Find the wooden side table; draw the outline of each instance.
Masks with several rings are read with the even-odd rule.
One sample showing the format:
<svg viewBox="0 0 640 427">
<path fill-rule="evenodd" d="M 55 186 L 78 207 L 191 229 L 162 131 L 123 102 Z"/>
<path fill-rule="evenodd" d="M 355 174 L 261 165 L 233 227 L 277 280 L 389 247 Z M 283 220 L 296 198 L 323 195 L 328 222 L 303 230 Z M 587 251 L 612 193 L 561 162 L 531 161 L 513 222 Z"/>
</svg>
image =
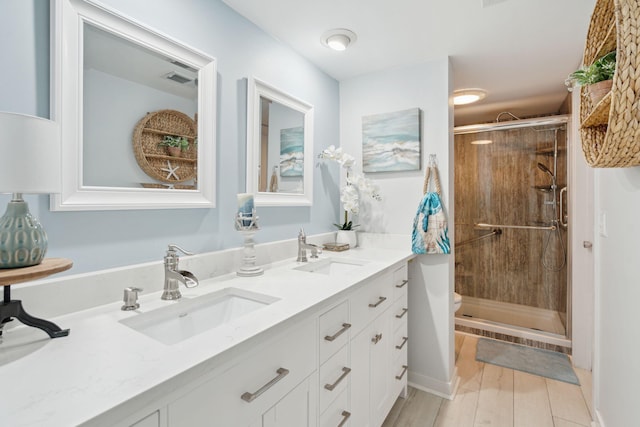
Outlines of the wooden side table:
<svg viewBox="0 0 640 427">
<path fill-rule="evenodd" d="M 71 260 L 60 258 L 46 258 L 40 264 L 29 267 L 10 269 L 0 269 L 0 286 L 4 287 L 4 298 L 2 303 L 0 303 L 0 337 L 2 334 L 2 326 L 14 318 L 20 321 L 26 325 L 38 328 L 44 331 L 52 338 L 57 338 L 69 335 L 69 329 L 62 329 L 52 322 L 34 317 L 28 314 L 24 309 L 20 300 L 11 300 L 11 285 L 13 285 L 38 279 L 70 269 L 73 264 Z"/>
</svg>

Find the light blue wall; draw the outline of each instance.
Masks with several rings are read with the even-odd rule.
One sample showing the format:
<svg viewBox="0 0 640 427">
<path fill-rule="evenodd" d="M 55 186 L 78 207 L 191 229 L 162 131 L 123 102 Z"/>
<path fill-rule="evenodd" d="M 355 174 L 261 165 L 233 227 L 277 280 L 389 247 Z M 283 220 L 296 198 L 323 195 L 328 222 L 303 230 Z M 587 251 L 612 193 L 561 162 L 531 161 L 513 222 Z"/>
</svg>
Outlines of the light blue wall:
<svg viewBox="0 0 640 427">
<path fill-rule="evenodd" d="M 83 144 L 83 183 L 89 186 L 136 187 L 143 183 L 161 182 L 148 176 L 138 165 L 132 147 L 131 137 L 132 131 L 147 113 L 164 109 L 173 109 L 192 117 L 197 113 L 197 96 L 192 100 L 92 69 L 85 69 L 83 93 L 84 102 L 83 129 L 84 140 L 91 142 Z M 192 180 L 184 184 L 193 184 Z"/>
<path fill-rule="evenodd" d="M 191 209 L 91 212 L 49 212 L 47 196 L 26 196 L 32 211 L 43 223 L 49 234 L 49 256 L 71 258 L 75 264 L 70 274 L 161 259 L 168 243 L 176 243 L 193 251 L 202 252 L 240 246 L 242 241 L 232 224 L 237 205 L 236 194 L 245 190 L 246 78 L 253 75 L 315 106 L 315 157 L 325 147 L 339 143 L 339 90 L 337 82 L 286 46 L 275 40 L 217 0 L 102 0 L 103 4 L 216 58 L 218 67 L 217 126 L 217 207 L 213 209 Z M 0 52 L 4 60 L 0 72 L 0 110 L 17 112 L 48 117 L 49 93 L 49 24 L 49 2 L 45 0 L 0 0 Z M 329 231 L 339 215 L 339 196 L 335 182 L 339 179 L 335 170 L 314 166 L 314 207 L 259 208 L 261 230 L 256 235 L 257 243 L 295 237 L 300 226 L 309 234 Z M 0 204 L 4 205 L 9 198 L 1 196 Z"/>
</svg>

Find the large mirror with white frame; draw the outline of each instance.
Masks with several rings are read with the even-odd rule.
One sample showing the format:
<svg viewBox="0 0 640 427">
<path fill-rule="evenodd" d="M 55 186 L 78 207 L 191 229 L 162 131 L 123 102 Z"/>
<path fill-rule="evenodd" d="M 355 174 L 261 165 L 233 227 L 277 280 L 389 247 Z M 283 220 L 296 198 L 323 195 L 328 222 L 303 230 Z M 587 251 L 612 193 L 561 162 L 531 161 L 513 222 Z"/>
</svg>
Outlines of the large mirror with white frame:
<svg viewBox="0 0 640 427">
<path fill-rule="evenodd" d="M 312 206 L 313 170 L 313 106 L 286 93 L 256 78 L 248 78 L 247 125 L 247 192 L 254 194 L 255 204 L 259 206 Z"/>
<path fill-rule="evenodd" d="M 130 19 L 91 0 L 58 0 L 52 3 L 52 118 L 60 124 L 62 142 L 62 192 L 51 197 L 51 210 L 93 210 L 215 207 L 215 146 L 216 62 L 213 58 Z M 178 146 L 177 151 L 169 146 Z"/>
</svg>

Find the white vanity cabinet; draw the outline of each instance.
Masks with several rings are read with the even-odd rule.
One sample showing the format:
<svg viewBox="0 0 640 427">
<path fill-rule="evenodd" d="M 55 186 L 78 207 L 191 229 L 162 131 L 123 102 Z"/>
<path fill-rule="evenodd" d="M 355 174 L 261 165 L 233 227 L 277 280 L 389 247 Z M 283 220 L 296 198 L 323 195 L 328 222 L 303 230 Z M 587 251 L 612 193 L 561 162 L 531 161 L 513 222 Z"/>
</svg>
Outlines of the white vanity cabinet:
<svg viewBox="0 0 640 427">
<path fill-rule="evenodd" d="M 263 339 L 247 354 L 219 369 L 209 378 L 200 378 L 183 389 L 176 390 L 166 397 L 166 404 L 153 413 L 140 414 L 134 427 L 191 427 L 208 426 L 241 427 L 380 427 L 398 396 L 406 396 L 408 334 L 407 263 L 399 263 L 381 272 L 338 299 L 302 316 L 272 339 Z"/>
<path fill-rule="evenodd" d="M 407 286 L 407 264 L 401 263 L 384 271 L 350 294 L 347 299 L 320 315 L 319 320 L 319 402 L 320 426 L 380 427 L 399 395 L 405 396 L 407 384 L 407 346 L 408 340 L 407 319 L 408 315 Z"/>
<path fill-rule="evenodd" d="M 369 289 L 365 288 L 354 294 L 350 300 L 353 312 L 370 321 L 364 327 L 351 341 L 351 354 L 353 369 L 351 396 L 351 425 L 361 427 L 377 427 L 382 424 L 398 396 L 405 393 L 406 389 L 406 343 L 400 349 L 396 349 L 401 343 L 396 341 L 396 334 L 406 336 L 407 296 L 406 288 L 407 268 L 405 264 L 373 280 Z M 363 306 L 369 309 L 364 311 Z"/>
<path fill-rule="evenodd" d="M 407 349 L 412 343 L 407 330 L 407 293 L 407 263 L 415 257 L 407 247 L 408 236 L 371 235 L 363 238 L 359 248 L 342 253 L 328 253 L 302 264 L 292 257 L 295 241 L 269 242 L 261 250 L 269 252 L 270 263 L 261 277 L 236 277 L 232 261 L 239 253 L 234 250 L 186 257 L 184 267 L 201 277 L 200 286 L 184 292 L 182 301 L 164 301 L 159 297 L 163 274 L 163 263 L 151 263 L 62 278 L 51 283 L 34 283 L 21 297 L 36 303 L 51 292 L 73 302 L 51 311 L 51 319 L 75 331 L 68 338 L 38 347 L 38 331 L 32 328 L 12 328 L 5 337 L 17 350 L 6 355 L 0 374 L 5 383 L 22 385 L 1 398 L 10 411 L 0 411 L 0 426 L 32 426 L 46 420 L 47 425 L 95 427 L 271 427 L 380 427 L 398 397 L 407 391 Z M 122 292 L 122 283 L 144 284 L 151 292 L 140 297 L 138 310 L 121 311 L 122 302 L 110 299 Z M 77 299 L 77 290 L 90 287 L 92 297 Z M 29 390 L 37 390 L 48 398 L 34 400 Z M 155 325 L 171 337 L 157 335 Z M 49 372 L 44 383 L 39 372 Z M 51 371 L 51 360 L 56 360 L 56 369 Z M 317 242 L 330 236 L 319 235 Z"/>
<path fill-rule="evenodd" d="M 273 425 L 274 420 L 299 420 L 306 417 L 307 422 L 288 424 L 283 421 L 275 425 L 315 426 L 315 397 L 315 390 L 309 390 L 310 376 L 317 368 L 317 327 L 315 318 L 310 318 L 292 328 L 282 337 L 259 347 L 250 357 L 246 358 L 220 375 L 205 381 L 170 403 L 167 409 L 169 427 L 226 426 L 253 426 L 261 418 L 264 426 Z M 307 411 L 305 415 L 299 411 Z"/>
</svg>

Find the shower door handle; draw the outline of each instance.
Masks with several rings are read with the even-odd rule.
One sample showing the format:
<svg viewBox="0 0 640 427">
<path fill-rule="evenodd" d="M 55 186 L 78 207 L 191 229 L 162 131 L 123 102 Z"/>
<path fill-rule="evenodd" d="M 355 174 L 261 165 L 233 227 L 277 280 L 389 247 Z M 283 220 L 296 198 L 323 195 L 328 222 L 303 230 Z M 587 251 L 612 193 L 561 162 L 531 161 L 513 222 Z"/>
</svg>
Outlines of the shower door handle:
<svg viewBox="0 0 640 427">
<path fill-rule="evenodd" d="M 565 195 L 567 191 L 567 187 L 565 186 L 560 190 L 559 211 L 559 220 L 560 224 L 564 227 L 568 227 L 568 221 L 565 213 L 564 204 Z"/>
</svg>

